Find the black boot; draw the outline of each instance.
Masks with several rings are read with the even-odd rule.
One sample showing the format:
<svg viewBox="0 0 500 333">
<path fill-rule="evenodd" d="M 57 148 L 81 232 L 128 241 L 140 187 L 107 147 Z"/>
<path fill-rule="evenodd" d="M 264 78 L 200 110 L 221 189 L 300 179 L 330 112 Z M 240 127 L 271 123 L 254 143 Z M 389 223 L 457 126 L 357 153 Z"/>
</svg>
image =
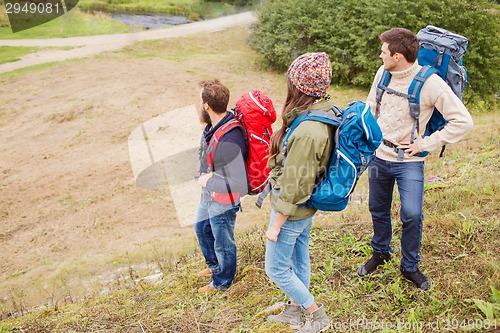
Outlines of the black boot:
<svg viewBox="0 0 500 333">
<path fill-rule="evenodd" d="M 374 251 L 372 257 L 364 264 L 358 268 L 357 272 L 358 276 L 362 277 L 368 274 L 370 274 L 380 265 L 390 260 L 391 257 L 390 254 L 385 254 L 381 252 L 377 251 Z"/>
<path fill-rule="evenodd" d="M 428 277 L 421 273 L 419 269 L 417 267 L 417 271 L 411 272 L 406 271 L 402 268 L 400 268 L 400 270 L 405 279 L 415 284 L 416 287 L 423 290 L 429 290 L 432 282 L 432 280 Z"/>
</svg>

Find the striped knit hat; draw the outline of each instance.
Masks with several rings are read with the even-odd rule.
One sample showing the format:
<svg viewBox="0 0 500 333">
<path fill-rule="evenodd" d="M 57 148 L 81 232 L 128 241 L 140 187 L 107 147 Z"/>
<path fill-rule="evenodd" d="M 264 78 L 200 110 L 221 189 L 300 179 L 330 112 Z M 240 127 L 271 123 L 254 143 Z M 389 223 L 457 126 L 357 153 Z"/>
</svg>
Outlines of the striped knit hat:
<svg viewBox="0 0 500 333">
<path fill-rule="evenodd" d="M 288 76 L 296 88 L 303 93 L 307 95 L 319 98 L 323 98 L 331 82 L 332 76 L 331 64 L 327 53 L 323 52 L 318 53 L 307 53 L 300 56 L 295 59 L 288 70 Z"/>
</svg>

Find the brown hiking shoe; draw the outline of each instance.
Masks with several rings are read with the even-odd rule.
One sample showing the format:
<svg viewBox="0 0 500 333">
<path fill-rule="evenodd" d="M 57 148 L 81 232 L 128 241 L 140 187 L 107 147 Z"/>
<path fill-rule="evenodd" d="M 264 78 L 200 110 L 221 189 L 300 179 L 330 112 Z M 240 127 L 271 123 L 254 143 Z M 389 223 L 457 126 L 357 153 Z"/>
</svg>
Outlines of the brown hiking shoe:
<svg viewBox="0 0 500 333">
<path fill-rule="evenodd" d="M 198 289 L 198 292 L 201 293 L 207 293 L 211 291 L 215 291 L 218 290 L 210 285 L 212 284 L 208 284 Z"/>
<path fill-rule="evenodd" d="M 208 268 L 205 269 L 197 273 L 198 276 L 212 276 L 212 271 Z"/>
</svg>

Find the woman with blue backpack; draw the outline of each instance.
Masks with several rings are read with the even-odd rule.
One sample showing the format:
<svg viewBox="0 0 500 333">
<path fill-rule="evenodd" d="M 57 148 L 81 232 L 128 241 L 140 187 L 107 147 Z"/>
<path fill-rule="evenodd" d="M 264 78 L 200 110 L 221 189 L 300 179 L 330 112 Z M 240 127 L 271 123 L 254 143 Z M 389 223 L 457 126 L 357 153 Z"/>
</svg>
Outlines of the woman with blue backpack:
<svg viewBox="0 0 500 333">
<path fill-rule="evenodd" d="M 323 305 L 316 302 L 314 296 L 309 292 L 310 274 L 309 238 L 315 208 L 304 205 L 310 197 L 318 178 L 326 171 L 333 145 L 333 128 L 326 124 L 314 121 L 303 121 L 289 136 L 286 148 L 286 158 L 283 153 L 283 141 L 294 119 L 303 113 L 312 110 L 322 110 L 331 112 L 332 104 L 324 98 L 331 81 L 332 73 L 330 60 L 326 52 L 304 54 L 295 59 L 288 70 L 288 93 L 282 112 L 282 127 L 272 136 L 269 163 L 270 168 L 271 202 L 272 208 L 269 227 L 266 233 L 266 246 L 265 265 L 266 273 L 270 278 L 290 299 L 280 314 L 268 316 L 268 321 L 285 323 L 296 329 L 300 329 L 298 333 L 314 333 L 326 331 L 331 326 Z M 303 321 L 302 310 L 305 310 Z"/>
</svg>

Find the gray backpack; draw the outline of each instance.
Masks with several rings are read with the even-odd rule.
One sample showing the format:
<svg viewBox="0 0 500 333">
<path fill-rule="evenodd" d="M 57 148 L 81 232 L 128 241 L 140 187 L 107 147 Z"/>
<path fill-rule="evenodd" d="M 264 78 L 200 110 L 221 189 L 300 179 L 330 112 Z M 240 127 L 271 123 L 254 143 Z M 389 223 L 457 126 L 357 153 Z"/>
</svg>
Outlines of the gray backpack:
<svg viewBox="0 0 500 333">
<path fill-rule="evenodd" d="M 466 37 L 456 34 L 444 29 L 430 25 L 425 28 L 420 30 L 417 35 L 420 45 L 420 49 L 418 55 L 418 62 L 422 67 L 427 65 L 437 69 L 439 76 L 443 78 L 448 84 L 456 95 L 461 99 L 464 88 L 467 81 L 467 72 L 465 68 L 462 64 L 462 58 L 466 52 L 468 47 L 468 40 Z"/>
</svg>

